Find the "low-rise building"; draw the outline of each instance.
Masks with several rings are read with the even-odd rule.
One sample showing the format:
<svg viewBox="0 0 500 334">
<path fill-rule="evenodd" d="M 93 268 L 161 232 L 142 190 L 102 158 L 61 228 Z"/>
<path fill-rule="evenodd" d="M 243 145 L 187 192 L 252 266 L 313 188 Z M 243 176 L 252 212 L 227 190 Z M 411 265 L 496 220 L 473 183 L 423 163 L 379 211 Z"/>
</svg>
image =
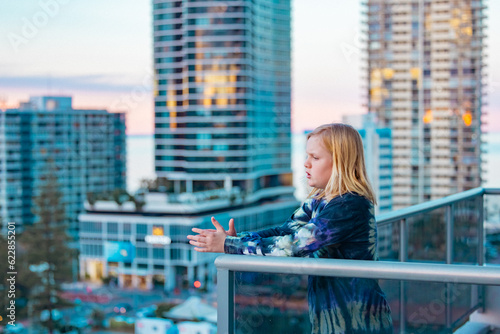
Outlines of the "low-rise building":
<svg viewBox="0 0 500 334">
<path fill-rule="evenodd" d="M 296 210 L 299 204 L 294 197 L 290 195 L 267 197 L 264 192 L 245 195 L 236 188 L 222 189 L 193 193 L 170 194 L 163 192 L 144 193 L 140 207 L 130 200 L 120 205 L 113 201 L 97 201 L 92 204 L 86 203 L 86 212 L 80 215 L 80 278 L 95 280 L 106 278 L 116 281 L 119 287 L 149 289 L 159 285 L 167 291 L 192 287 L 197 280 L 197 287 L 210 289 L 216 274 L 216 270 L 213 262 L 217 254 L 196 252 L 188 242 L 187 235 L 192 234 L 191 228 L 213 228 L 211 217 L 214 216 L 227 230 L 229 218 L 234 218 L 237 232 L 260 229 L 281 224 Z M 291 194 L 290 187 L 283 187 L 283 194 Z M 274 189 L 274 194 L 280 189 Z"/>
</svg>

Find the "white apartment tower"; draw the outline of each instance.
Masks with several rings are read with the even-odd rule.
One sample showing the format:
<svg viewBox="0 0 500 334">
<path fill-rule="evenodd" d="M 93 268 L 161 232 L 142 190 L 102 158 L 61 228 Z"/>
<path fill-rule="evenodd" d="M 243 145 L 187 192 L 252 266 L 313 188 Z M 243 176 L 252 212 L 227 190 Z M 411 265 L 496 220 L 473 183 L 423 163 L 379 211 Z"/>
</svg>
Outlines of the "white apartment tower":
<svg viewBox="0 0 500 334">
<path fill-rule="evenodd" d="M 365 2 L 367 17 L 367 34 L 368 64 L 367 69 L 368 111 L 376 114 L 382 126 L 391 128 L 393 141 L 393 197 L 394 210 L 476 187 L 481 184 L 481 132 L 484 89 L 482 82 L 484 61 L 483 55 L 486 6 L 482 0 L 401 0 L 397 1 L 369 0 Z"/>
</svg>

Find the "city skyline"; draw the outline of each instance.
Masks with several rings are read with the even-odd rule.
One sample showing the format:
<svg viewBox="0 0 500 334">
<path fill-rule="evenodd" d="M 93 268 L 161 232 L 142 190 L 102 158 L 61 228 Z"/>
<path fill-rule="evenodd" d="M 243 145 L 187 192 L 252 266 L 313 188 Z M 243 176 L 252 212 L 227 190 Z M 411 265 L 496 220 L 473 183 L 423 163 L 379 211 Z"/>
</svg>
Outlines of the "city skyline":
<svg viewBox="0 0 500 334">
<path fill-rule="evenodd" d="M 12 108 L 33 95 L 72 95 L 75 108 L 99 108 L 127 112 L 127 134 L 152 134 L 154 129 L 152 56 L 151 21 L 152 8 L 150 2 L 116 1 L 99 2 L 92 0 L 82 3 L 59 0 L 34 1 L 28 0 L 21 5 L 17 3 L 4 3 L 0 18 L 4 23 L 0 29 L 0 45 L 4 51 L 0 57 L 0 108 Z M 292 2 L 292 131 L 299 132 L 326 122 L 340 121 L 343 114 L 358 114 L 366 111 L 362 106 L 362 75 L 359 37 L 361 14 L 361 6 L 359 2 L 338 3 L 319 0 L 311 4 L 302 0 Z M 488 105 L 485 109 L 488 114 L 486 131 L 500 131 L 500 59 L 490 56 L 500 52 L 500 43 L 496 43 L 496 32 L 500 24 L 488 18 L 487 41 Z M 488 16 L 500 11 L 500 3 L 488 3 Z"/>
</svg>

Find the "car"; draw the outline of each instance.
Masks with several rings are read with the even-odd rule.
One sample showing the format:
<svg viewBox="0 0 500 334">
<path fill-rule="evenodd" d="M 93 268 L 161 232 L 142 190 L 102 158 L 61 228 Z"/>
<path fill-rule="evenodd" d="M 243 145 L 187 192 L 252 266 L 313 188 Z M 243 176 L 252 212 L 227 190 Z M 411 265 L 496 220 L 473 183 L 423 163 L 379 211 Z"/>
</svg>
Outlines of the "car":
<svg viewBox="0 0 500 334">
<path fill-rule="evenodd" d="M 152 305 L 150 306 L 139 309 L 136 313 L 136 317 L 139 318 L 151 318 L 156 316 L 155 310 L 156 312 L 157 307 L 156 305 Z"/>
<path fill-rule="evenodd" d="M 126 303 L 117 303 L 113 308 L 113 312 L 117 314 L 123 314 L 131 310 L 132 310 L 132 306 L 130 304 Z"/>
</svg>

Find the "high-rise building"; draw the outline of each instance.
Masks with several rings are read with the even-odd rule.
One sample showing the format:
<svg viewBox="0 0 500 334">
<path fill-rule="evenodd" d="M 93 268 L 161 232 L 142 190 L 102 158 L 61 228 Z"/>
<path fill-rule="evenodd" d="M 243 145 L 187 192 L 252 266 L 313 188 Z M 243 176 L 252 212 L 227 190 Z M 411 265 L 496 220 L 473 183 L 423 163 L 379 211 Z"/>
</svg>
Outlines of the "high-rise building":
<svg viewBox="0 0 500 334">
<path fill-rule="evenodd" d="M 291 44 L 290 21 L 290 0 L 225 1 L 167 0 L 155 0 L 153 4 L 154 25 L 155 101 L 155 166 L 157 175 L 173 181 L 176 193 L 202 191 L 225 187 L 237 187 L 245 193 L 268 197 L 290 192 L 292 183 L 290 111 L 291 95 L 290 52 Z"/>
<path fill-rule="evenodd" d="M 383 126 L 391 128 L 393 140 L 394 184 L 394 208 L 397 209 L 479 186 L 481 182 L 481 127 L 484 90 L 482 85 L 484 60 L 483 53 L 485 33 L 485 5 L 483 0 L 445 0 L 441 1 L 419 0 L 384 1 L 380 0 L 368 0 L 365 4 L 367 8 L 367 39 L 368 59 L 367 74 L 368 111 L 376 114 Z"/>
<path fill-rule="evenodd" d="M 29 102 L 23 103 L 16 109 L 8 109 L 0 113 L 0 214 L 2 222 L 15 222 L 20 232 L 25 225 L 36 223 L 37 218 L 33 213 L 34 199 L 40 192 L 40 188 L 48 174 L 53 174 L 57 177 L 65 207 L 70 237 L 76 240 L 78 236 L 78 214 L 83 211 L 87 193 L 100 193 L 110 192 L 117 188 L 125 189 L 125 115 L 121 113 L 109 113 L 105 110 L 87 110 L 73 109 L 71 97 L 52 96 L 30 97 Z"/>
<path fill-rule="evenodd" d="M 194 252 L 186 237 L 193 227 L 212 228 L 211 217 L 215 215 L 226 228 L 230 218 L 234 218 L 237 231 L 256 230 L 283 223 L 299 205 L 293 195 L 294 191 L 291 164 L 291 135 L 290 120 L 291 88 L 290 61 L 290 0 L 201 1 L 197 0 L 153 0 L 155 90 L 155 168 L 158 179 L 136 193 L 144 201 L 140 210 L 132 204 L 117 206 L 111 202 L 102 201 L 87 207 L 87 212 L 80 216 L 82 232 L 80 264 L 81 274 L 97 279 L 104 276 L 116 277 L 120 286 L 149 287 L 158 282 L 167 290 L 186 287 L 197 279 L 209 285 L 216 270 L 213 264 L 214 255 Z M 109 249 L 127 249 L 128 258 L 115 258 Z M 162 244 L 159 239 L 169 241 Z"/>
</svg>

